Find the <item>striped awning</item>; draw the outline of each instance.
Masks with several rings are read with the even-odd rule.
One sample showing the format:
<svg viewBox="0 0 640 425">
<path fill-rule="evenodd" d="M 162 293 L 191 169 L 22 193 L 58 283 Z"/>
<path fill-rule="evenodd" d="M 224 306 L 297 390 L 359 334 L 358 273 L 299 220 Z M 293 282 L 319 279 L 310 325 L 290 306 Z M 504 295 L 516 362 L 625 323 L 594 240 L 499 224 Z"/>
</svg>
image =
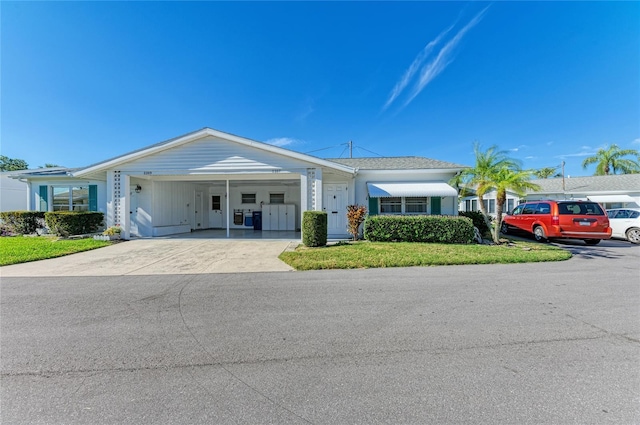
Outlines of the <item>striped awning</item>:
<svg viewBox="0 0 640 425">
<path fill-rule="evenodd" d="M 457 190 L 444 182 L 390 182 L 388 183 L 367 183 L 369 197 L 374 198 L 397 197 L 449 197 L 458 195 Z"/>
</svg>

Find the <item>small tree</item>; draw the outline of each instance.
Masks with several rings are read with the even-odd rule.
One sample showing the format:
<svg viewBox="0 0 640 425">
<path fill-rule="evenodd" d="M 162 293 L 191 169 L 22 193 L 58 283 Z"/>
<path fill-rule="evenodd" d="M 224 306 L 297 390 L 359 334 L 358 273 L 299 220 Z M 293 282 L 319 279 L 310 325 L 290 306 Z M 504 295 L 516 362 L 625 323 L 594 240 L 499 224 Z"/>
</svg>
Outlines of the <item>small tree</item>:
<svg viewBox="0 0 640 425">
<path fill-rule="evenodd" d="M 349 233 L 353 236 L 353 240 L 356 241 L 358 238 L 360 225 L 364 222 L 367 214 L 367 210 L 365 206 L 359 205 L 347 205 L 347 214 Z"/>
</svg>

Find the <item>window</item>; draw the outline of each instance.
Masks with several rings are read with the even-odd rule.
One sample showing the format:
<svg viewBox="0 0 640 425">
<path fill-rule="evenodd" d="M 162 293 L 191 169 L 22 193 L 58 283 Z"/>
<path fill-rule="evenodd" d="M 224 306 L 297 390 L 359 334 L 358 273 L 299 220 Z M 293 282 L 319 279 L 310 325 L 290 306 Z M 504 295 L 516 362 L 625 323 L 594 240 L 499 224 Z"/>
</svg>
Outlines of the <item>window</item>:
<svg viewBox="0 0 640 425">
<path fill-rule="evenodd" d="M 52 211 L 90 211 L 89 194 L 89 186 L 71 187 L 67 186 L 63 187 L 54 187 L 52 188 L 53 194 Z"/>
<path fill-rule="evenodd" d="M 212 195 L 212 210 L 221 210 L 221 196 L 219 195 Z"/>
<path fill-rule="evenodd" d="M 471 210 L 469 211 L 478 211 L 478 201 L 476 200 L 472 200 L 471 203 Z"/>
<path fill-rule="evenodd" d="M 489 199 L 489 202 L 488 213 L 492 214 L 496 212 L 495 209 L 496 200 L 494 199 Z"/>
<path fill-rule="evenodd" d="M 391 197 L 389 198 L 380 198 L 380 214 L 428 214 L 428 197 Z"/>
<path fill-rule="evenodd" d="M 285 202 L 285 194 L 283 193 L 271 193 L 269 199 L 269 203 L 272 204 L 284 204 Z"/>
<path fill-rule="evenodd" d="M 380 212 L 383 214 L 398 214 L 402 213 L 402 201 L 400 197 L 393 197 L 389 198 L 380 198 Z"/>
<path fill-rule="evenodd" d="M 255 204 L 256 202 L 256 195 L 255 193 L 247 194 L 243 193 L 241 196 L 241 203 L 244 204 Z"/>
<path fill-rule="evenodd" d="M 514 199 L 512 198 L 508 199 L 507 200 L 507 211 L 511 211 L 514 207 Z"/>
<path fill-rule="evenodd" d="M 406 197 L 405 200 L 405 213 L 410 214 L 427 214 L 427 199 L 429 198 L 423 197 Z"/>
<path fill-rule="evenodd" d="M 471 200 L 465 200 L 465 211 L 472 211 L 471 206 Z"/>
<path fill-rule="evenodd" d="M 534 214 L 536 210 L 537 204 L 525 204 L 522 214 Z"/>
</svg>

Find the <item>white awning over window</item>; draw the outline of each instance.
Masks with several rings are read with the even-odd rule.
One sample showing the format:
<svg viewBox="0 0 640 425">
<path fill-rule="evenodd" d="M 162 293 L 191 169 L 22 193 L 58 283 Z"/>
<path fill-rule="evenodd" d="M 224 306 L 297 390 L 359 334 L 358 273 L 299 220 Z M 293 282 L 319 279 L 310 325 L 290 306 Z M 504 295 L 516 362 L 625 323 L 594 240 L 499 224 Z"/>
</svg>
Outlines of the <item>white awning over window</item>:
<svg viewBox="0 0 640 425">
<path fill-rule="evenodd" d="M 628 195 L 620 194 L 618 195 L 611 195 L 589 196 L 586 197 L 591 201 L 602 203 L 636 203 L 635 199 Z"/>
<path fill-rule="evenodd" d="M 375 198 L 396 197 L 436 197 L 457 196 L 457 190 L 444 182 L 394 182 L 392 183 L 367 183 L 369 197 Z"/>
</svg>

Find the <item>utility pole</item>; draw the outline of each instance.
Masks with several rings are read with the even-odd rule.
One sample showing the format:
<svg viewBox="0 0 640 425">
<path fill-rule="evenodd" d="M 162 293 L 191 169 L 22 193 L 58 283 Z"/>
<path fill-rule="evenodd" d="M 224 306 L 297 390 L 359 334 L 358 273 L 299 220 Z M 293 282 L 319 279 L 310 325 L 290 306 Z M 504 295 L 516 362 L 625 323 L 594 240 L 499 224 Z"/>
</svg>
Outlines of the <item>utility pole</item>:
<svg viewBox="0 0 640 425">
<path fill-rule="evenodd" d="M 349 158 L 353 158 L 352 154 L 352 150 L 353 146 L 351 139 L 348 143 L 349 147 L 349 156 L 350 154 Z"/>
</svg>

